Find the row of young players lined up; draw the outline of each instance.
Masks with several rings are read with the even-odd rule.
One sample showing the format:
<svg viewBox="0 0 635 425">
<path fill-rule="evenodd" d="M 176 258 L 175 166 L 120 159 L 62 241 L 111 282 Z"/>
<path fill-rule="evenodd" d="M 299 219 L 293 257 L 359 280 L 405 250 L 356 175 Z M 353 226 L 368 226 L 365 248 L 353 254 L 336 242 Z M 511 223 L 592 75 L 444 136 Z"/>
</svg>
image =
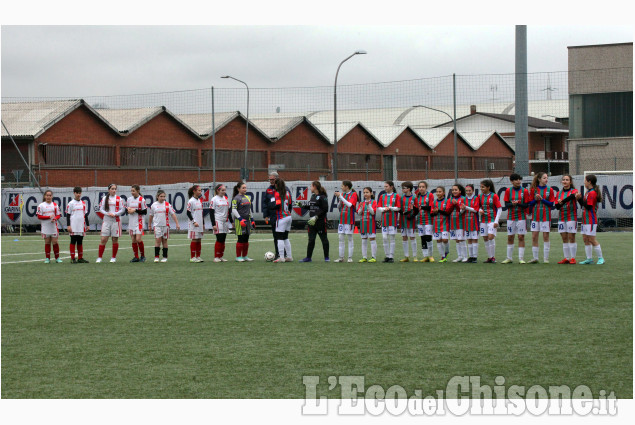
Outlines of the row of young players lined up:
<svg viewBox="0 0 635 425">
<path fill-rule="evenodd" d="M 593 264 L 593 250 L 598 256 L 597 264 L 604 264 L 601 248 L 596 238 L 598 204 L 602 200 L 595 175 L 586 175 L 584 183 L 586 190 L 584 196 L 573 187 L 571 175 L 563 175 L 561 192 L 547 186 L 548 176 L 542 172 L 535 175 L 530 189 L 521 188 L 522 177 L 517 174 L 510 175 L 511 187 L 505 191 L 503 205 L 496 194 L 493 182 L 487 179 L 480 182 L 481 195 L 475 196 L 473 185 L 454 184 L 447 198 L 443 187 L 438 187 L 432 192 L 425 181 L 419 182 L 416 191 L 412 182 L 401 183 L 402 195 L 397 195 L 393 181 L 384 182 L 385 191 L 376 201 L 371 188 L 363 188 L 363 199 L 359 200 L 351 181 L 342 181 L 342 192 L 334 192 L 339 201 L 340 219 L 338 227 L 339 255 L 335 262 L 353 261 L 354 244 L 353 237 L 357 213 L 362 244 L 362 262 L 377 262 L 376 228 L 380 225 L 383 237 L 384 263 L 394 263 L 395 239 L 398 229 L 402 235 L 404 256 L 400 262 L 434 262 L 432 241 L 436 242 L 441 262 L 447 262 L 450 240 L 456 240 L 457 257 L 453 262 L 477 262 L 480 235 L 483 239 L 487 255 L 486 263 L 495 263 L 495 239 L 502 211 L 507 209 L 507 257 L 502 263 L 513 263 L 514 236 L 518 235 L 518 261 L 524 265 L 525 236 L 527 219 L 531 218 L 533 258 L 527 263 L 539 263 L 539 234 L 543 234 L 543 262 L 549 263 L 551 210 L 559 209 L 558 231 L 562 236 L 564 259 L 557 264 L 576 264 L 577 203 L 582 207 L 582 230 L 586 259 L 579 264 Z M 133 185 L 126 206 L 117 193 L 117 185 L 110 184 L 107 195 L 102 198 L 98 215 L 103 219 L 97 263 L 101 262 L 108 239 L 112 238 L 112 256 L 110 262 L 115 262 L 122 229 L 120 216 L 127 212 L 134 256 L 131 262 L 144 262 L 144 216 L 148 214 L 150 225 L 155 237 L 155 262 L 167 262 L 170 216 L 174 219 L 177 230 L 181 229 L 175 213 L 162 190 L 158 191 L 155 202 L 148 208 L 138 185 Z M 327 194 L 319 181 L 311 184 L 312 200 L 292 202 L 290 193 L 283 180 L 270 175 L 271 186 L 267 189 L 266 210 L 271 211 L 270 218 L 265 213 L 265 220 L 271 223 L 277 255 L 264 256 L 266 260 L 278 263 L 294 261 L 288 235 L 291 228 L 291 210 L 293 205 L 309 210 L 307 256 L 300 262 L 311 262 L 316 236 L 320 236 L 326 262 L 330 261 L 326 214 L 328 210 Z M 226 187 L 222 184 L 215 186 L 215 196 L 210 202 L 210 215 L 216 240 L 214 262 L 224 262 L 225 238 L 233 226 L 237 231 L 236 262 L 253 261 L 248 255 L 249 237 L 255 227 L 246 183 L 240 182 L 234 188 L 231 203 L 226 194 Z M 81 187 L 75 187 L 73 200 L 66 206 L 67 230 L 71 236 L 70 250 L 72 263 L 87 263 L 83 256 L 83 238 L 88 225 L 88 212 L 85 202 L 81 200 Z M 56 261 L 60 262 L 58 241 L 61 212 L 52 199 L 52 191 L 47 190 L 36 214 L 42 222 L 42 236 L 45 241 L 46 263 L 50 262 L 51 247 Z M 187 210 L 191 257 L 189 262 L 201 262 L 201 240 L 204 234 L 201 188 L 196 184 L 189 189 Z M 421 237 L 422 260 L 418 259 L 416 233 Z M 344 256 L 348 241 L 348 260 Z"/>
</svg>

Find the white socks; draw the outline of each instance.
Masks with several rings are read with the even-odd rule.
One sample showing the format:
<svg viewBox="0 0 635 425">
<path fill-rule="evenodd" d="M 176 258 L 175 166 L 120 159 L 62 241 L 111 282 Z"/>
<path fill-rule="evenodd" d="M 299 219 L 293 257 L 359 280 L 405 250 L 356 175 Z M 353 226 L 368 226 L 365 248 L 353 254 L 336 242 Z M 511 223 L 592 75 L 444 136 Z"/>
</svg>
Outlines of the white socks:
<svg viewBox="0 0 635 425">
<path fill-rule="evenodd" d="M 549 257 L 550 247 L 550 242 L 544 242 L 543 245 L 543 251 L 544 261 L 548 261 Z"/>
<path fill-rule="evenodd" d="M 374 239 L 370 241 L 371 245 L 371 252 L 372 258 L 376 258 L 377 250 L 377 244 L 376 239 Z"/>
<path fill-rule="evenodd" d="M 507 259 L 512 260 L 513 258 L 513 251 L 514 245 L 512 244 L 508 244 L 507 247 Z"/>
<path fill-rule="evenodd" d="M 563 243 L 563 248 L 564 258 L 566 259 L 570 259 L 571 257 L 570 248 L 569 243 Z"/>
<path fill-rule="evenodd" d="M 389 243 L 389 253 L 388 258 L 394 258 L 395 246 L 396 243 L 395 238 L 396 237 L 394 234 L 390 234 L 388 235 Z"/>
<path fill-rule="evenodd" d="M 349 258 L 353 258 L 354 246 L 353 235 L 351 234 L 345 235 L 347 234 L 340 233 L 339 236 L 339 258 L 344 258 L 345 251 L 346 239 L 348 239 L 348 250 Z"/>
<path fill-rule="evenodd" d="M 439 253 L 442 258 L 445 257 L 445 244 L 439 240 L 437 242 L 437 246 Z"/>
<path fill-rule="evenodd" d="M 416 239 L 411 239 L 410 241 L 411 245 L 412 255 L 414 257 L 416 257 L 417 248 L 417 244 Z"/>
<path fill-rule="evenodd" d="M 599 245 L 593 247 L 595 251 L 598 258 L 603 258 L 602 253 L 601 246 Z"/>
<path fill-rule="evenodd" d="M 338 235 L 339 239 L 339 258 L 344 258 L 345 250 L 345 237 L 346 235 L 342 233 L 341 233 Z"/>
<path fill-rule="evenodd" d="M 538 260 L 539 251 L 539 247 L 537 246 L 532 246 L 532 249 L 533 259 Z"/>
<path fill-rule="evenodd" d="M 404 254 L 405 257 L 409 257 L 409 246 L 407 238 L 404 242 L 403 240 L 402 243 Z M 415 252 L 416 254 L 416 251 Z"/>
<path fill-rule="evenodd" d="M 353 234 L 349 234 L 348 237 L 348 255 L 349 259 L 352 259 L 354 250 L 354 245 Z"/>
<path fill-rule="evenodd" d="M 518 250 L 519 261 L 524 261 L 524 257 L 525 247 L 519 247 Z"/>
<path fill-rule="evenodd" d="M 587 259 L 592 259 L 593 247 L 593 246 L 589 244 L 590 245 L 585 245 L 585 251 Z"/>
<path fill-rule="evenodd" d="M 290 241 L 291 240 L 288 239 L 284 240 L 284 248 L 286 252 L 286 257 L 284 258 L 292 258 L 292 254 Z M 281 252 L 283 251 L 278 251 Z"/>
<path fill-rule="evenodd" d="M 361 239 L 361 244 L 362 256 L 363 258 L 367 258 L 367 251 L 368 239 L 364 238 Z"/>
<path fill-rule="evenodd" d="M 486 241 L 485 242 L 486 251 L 489 259 L 495 257 L 495 239 L 490 240 Z"/>
<path fill-rule="evenodd" d="M 569 247 L 571 258 L 575 258 L 577 254 L 577 243 L 575 242 L 569 244 Z"/>
<path fill-rule="evenodd" d="M 285 258 L 285 240 L 283 240 L 279 239 L 277 242 L 279 255 L 281 258 Z"/>
</svg>

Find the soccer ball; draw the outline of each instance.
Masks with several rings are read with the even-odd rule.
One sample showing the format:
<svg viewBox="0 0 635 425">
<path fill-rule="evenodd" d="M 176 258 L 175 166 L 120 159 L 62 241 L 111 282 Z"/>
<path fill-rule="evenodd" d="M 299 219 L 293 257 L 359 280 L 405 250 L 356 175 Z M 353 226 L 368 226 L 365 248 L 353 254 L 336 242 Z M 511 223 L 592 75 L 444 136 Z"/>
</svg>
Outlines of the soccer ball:
<svg viewBox="0 0 635 425">
<path fill-rule="evenodd" d="M 270 262 L 271 262 L 275 259 L 275 255 L 273 252 L 269 251 L 267 251 L 264 255 L 264 257 L 265 261 Z"/>
</svg>

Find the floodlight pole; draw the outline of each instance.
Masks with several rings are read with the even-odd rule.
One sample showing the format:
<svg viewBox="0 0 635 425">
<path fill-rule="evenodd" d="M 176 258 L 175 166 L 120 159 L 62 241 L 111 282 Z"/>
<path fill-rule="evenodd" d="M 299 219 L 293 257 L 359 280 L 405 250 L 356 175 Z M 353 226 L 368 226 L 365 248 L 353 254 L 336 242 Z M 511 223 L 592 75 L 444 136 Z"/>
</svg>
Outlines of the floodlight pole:
<svg viewBox="0 0 635 425">
<path fill-rule="evenodd" d="M 455 183 L 459 182 L 458 181 L 458 162 L 457 143 L 456 120 L 456 105 L 454 105 L 454 117 L 445 112 L 441 110 L 426 106 L 422 105 L 416 105 L 412 107 L 415 108 L 420 107 L 442 113 L 449 117 L 453 122 L 454 134 L 454 163 Z"/>
<path fill-rule="evenodd" d="M 363 50 L 358 50 L 349 56 L 340 63 L 337 69 L 334 85 L 334 136 L 333 169 L 333 179 L 337 181 L 337 80 L 340 69 L 343 63 L 347 61 L 356 55 L 367 54 L 367 52 Z"/>
<path fill-rule="evenodd" d="M 247 100 L 246 123 L 246 140 L 245 144 L 244 165 L 244 175 L 240 177 L 246 182 L 248 178 L 248 168 L 247 163 L 248 163 L 247 159 L 248 155 L 248 137 L 249 115 L 249 88 L 247 84 L 243 81 L 231 76 L 227 75 L 220 78 L 229 78 L 244 84 L 247 90 Z"/>
</svg>

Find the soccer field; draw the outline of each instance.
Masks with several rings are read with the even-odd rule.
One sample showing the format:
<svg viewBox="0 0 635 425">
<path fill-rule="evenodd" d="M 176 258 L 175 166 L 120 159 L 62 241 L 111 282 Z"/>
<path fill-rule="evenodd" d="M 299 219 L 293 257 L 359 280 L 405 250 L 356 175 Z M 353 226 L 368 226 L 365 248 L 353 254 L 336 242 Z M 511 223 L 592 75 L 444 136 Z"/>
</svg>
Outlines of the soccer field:
<svg viewBox="0 0 635 425">
<path fill-rule="evenodd" d="M 483 384 L 494 385 L 495 376 L 504 376 L 506 386 L 561 385 L 590 387 L 595 398 L 602 389 L 621 398 L 633 398 L 633 242 L 632 233 L 598 233 L 606 261 L 605 266 L 557 265 L 563 254 L 559 235 L 551 233 L 551 264 L 526 265 L 429 263 L 324 264 L 318 239 L 312 264 L 297 263 L 306 254 L 306 234 L 291 234 L 295 263 L 265 264 L 263 253 L 274 248 L 270 234 L 253 234 L 249 247 L 253 263 L 234 263 L 235 235 L 229 235 L 226 253 L 227 263 L 212 263 L 214 236 L 206 235 L 203 246 L 204 264 L 189 264 L 189 241 L 181 234 L 170 238 L 169 263 L 128 263 L 132 255 L 129 237 L 122 237 L 117 264 L 109 264 L 110 242 L 102 264 L 95 264 L 98 236 L 85 238 L 85 256 L 91 264 L 69 264 L 67 235 L 60 236 L 63 264 L 43 264 L 43 242 L 39 236 L 2 237 L 2 398 L 304 398 L 304 375 L 320 375 L 319 395 L 339 396 L 338 389 L 328 390 L 328 376 L 364 375 L 366 387 L 377 383 L 385 388 L 397 383 L 411 393 L 420 388 L 425 395 L 444 388 L 455 375 L 479 375 Z M 497 260 L 505 259 L 505 233 L 497 237 Z M 337 256 L 337 235 L 330 233 L 331 259 Z M 145 237 L 146 253 L 152 258 L 152 238 Z M 578 237 L 578 261 L 584 257 L 583 241 Z M 361 257 L 357 235 L 355 262 Z M 380 236 L 377 256 L 384 258 Z M 400 259 L 401 247 L 398 239 L 395 258 Z M 449 258 L 456 258 L 454 243 Z M 480 262 L 485 255 L 481 240 Z"/>
</svg>

